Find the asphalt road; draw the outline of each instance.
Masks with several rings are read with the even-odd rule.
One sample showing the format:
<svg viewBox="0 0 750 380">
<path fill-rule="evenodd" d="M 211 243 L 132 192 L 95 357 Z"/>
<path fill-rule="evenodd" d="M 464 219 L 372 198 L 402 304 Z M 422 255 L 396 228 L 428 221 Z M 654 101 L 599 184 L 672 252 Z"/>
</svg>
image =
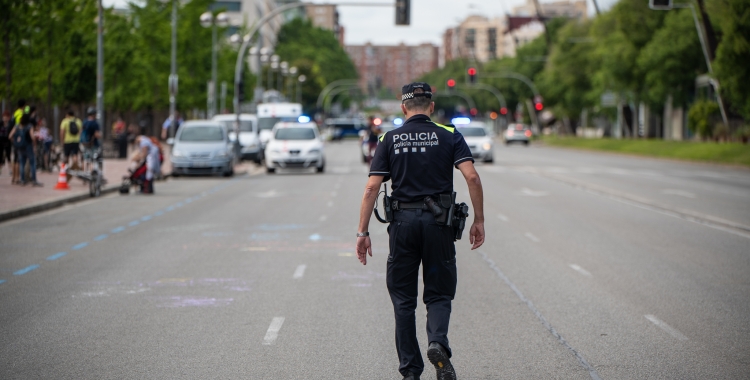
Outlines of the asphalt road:
<svg viewBox="0 0 750 380">
<path fill-rule="evenodd" d="M 326 173 L 253 173 L 235 178 L 183 178 L 156 185 L 156 196 L 110 196 L 0 225 L 0 379 L 399 379 L 393 336 L 392 308 L 385 285 L 387 238 L 384 225 L 371 221 L 374 255 L 367 267 L 359 264 L 353 252 L 359 205 L 367 174 L 355 142 L 328 144 Z M 467 239 L 458 243 L 459 282 L 449 337 L 455 354 L 453 361 L 461 379 L 737 379 L 750 377 L 750 186 L 750 170 L 545 148 L 497 147 L 495 165 L 477 165 L 485 188 L 487 241 L 478 251 L 470 251 Z M 420 305 L 417 319 L 420 343 L 426 349 L 424 306 Z M 466 186 L 457 171 L 456 186 L 460 199 L 469 202 Z M 422 378 L 434 378 L 434 370 L 428 367 Z"/>
</svg>

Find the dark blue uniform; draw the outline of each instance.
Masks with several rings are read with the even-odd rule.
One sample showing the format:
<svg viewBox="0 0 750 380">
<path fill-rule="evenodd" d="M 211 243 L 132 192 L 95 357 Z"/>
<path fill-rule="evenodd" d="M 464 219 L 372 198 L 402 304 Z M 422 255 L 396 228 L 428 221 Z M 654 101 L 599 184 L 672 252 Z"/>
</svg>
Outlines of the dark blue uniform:
<svg viewBox="0 0 750 380">
<path fill-rule="evenodd" d="M 421 209 L 407 209 L 394 212 L 394 219 L 388 227 L 390 252 L 387 265 L 387 285 L 394 308 L 396 323 L 396 345 L 400 363 L 399 371 L 406 376 L 409 371 L 418 376 L 423 372 L 424 364 L 416 336 L 415 314 L 418 292 L 418 270 L 421 262 L 423 269 L 424 292 L 423 299 L 427 309 L 427 333 L 429 341 L 440 343 L 450 353 L 447 335 L 452 301 L 455 295 L 457 281 L 454 236 L 452 228 L 437 224 L 432 213 Z M 463 137 L 455 128 L 434 123 L 426 115 L 416 115 L 407 120 L 402 127 L 390 131 L 383 135 L 374 155 L 369 175 L 383 175 L 385 181 L 392 180 L 392 198 L 400 203 L 423 202 L 426 196 L 432 196 L 435 200 L 439 194 L 449 194 L 453 192 L 453 179 L 454 167 L 465 161 L 473 161 L 471 152 Z"/>
</svg>

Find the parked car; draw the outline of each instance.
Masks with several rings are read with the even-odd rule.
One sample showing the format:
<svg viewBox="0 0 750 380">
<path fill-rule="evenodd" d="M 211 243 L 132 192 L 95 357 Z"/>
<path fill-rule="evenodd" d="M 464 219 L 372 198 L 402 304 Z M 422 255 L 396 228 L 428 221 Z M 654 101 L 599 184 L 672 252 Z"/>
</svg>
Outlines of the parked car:
<svg viewBox="0 0 750 380">
<path fill-rule="evenodd" d="M 347 137 L 358 137 L 361 130 L 366 129 L 366 126 L 362 120 L 357 118 L 335 118 L 333 119 L 326 119 L 325 124 L 326 128 L 331 128 L 331 135 L 333 140 L 340 140 Z"/>
<path fill-rule="evenodd" d="M 481 122 L 472 121 L 471 123 L 457 126 L 459 131 L 463 136 L 475 159 L 480 159 L 484 162 L 491 163 L 494 161 L 494 143 L 492 137 L 492 135 L 485 124 Z"/>
<path fill-rule="evenodd" d="M 259 138 L 257 116 L 253 114 L 240 114 L 239 135 L 240 154 L 239 159 L 244 159 L 251 160 L 258 164 L 263 160 L 263 153 Z M 236 139 L 234 126 L 236 121 L 236 114 L 221 114 L 213 117 L 213 120 L 218 121 L 225 125 L 228 131 L 230 140 L 233 141 Z"/>
<path fill-rule="evenodd" d="M 272 131 L 272 136 L 266 145 L 265 152 L 265 163 L 267 173 L 274 173 L 277 168 L 315 168 L 318 173 L 324 172 L 325 166 L 324 144 L 317 126 L 314 122 L 301 123 L 297 122 L 278 122 Z"/>
<path fill-rule="evenodd" d="M 519 123 L 520 124 L 512 124 L 508 127 L 503 136 L 504 136 L 505 144 L 508 145 L 511 143 L 516 142 L 523 143 L 527 147 L 533 134 L 529 127 Z"/>
<path fill-rule="evenodd" d="M 286 121 L 295 122 L 302 114 L 302 105 L 298 103 L 262 103 L 257 106 L 257 112 L 259 133 L 259 137 L 261 144 L 261 149 L 265 149 L 265 145 L 271 138 L 273 128 L 279 121 L 288 122 Z"/>
<path fill-rule="evenodd" d="M 230 141 L 226 126 L 218 121 L 208 120 L 186 121 L 178 131 L 174 139 L 169 139 L 167 143 L 172 145 L 171 159 L 173 176 L 204 174 L 220 174 L 231 177 L 234 173 L 234 166 L 237 160 L 234 150 L 234 142 Z"/>
</svg>

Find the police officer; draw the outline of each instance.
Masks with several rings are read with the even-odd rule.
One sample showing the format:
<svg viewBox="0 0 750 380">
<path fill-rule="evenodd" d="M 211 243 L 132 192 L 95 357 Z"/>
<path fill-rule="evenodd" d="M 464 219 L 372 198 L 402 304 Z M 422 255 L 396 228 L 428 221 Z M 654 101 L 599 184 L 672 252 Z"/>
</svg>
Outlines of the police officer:
<svg viewBox="0 0 750 380">
<path fill-rule="evenodd" d="M 417 380 L 423 371 L 424 364 L 416 337 L 415 311 L 418 293 L 418 270 L 421 262 L 423 269 L 424 292 L 423 299 L 427 309 L 428 358 L 435 367 L 438 379 L 455 379 L 456 375 L 449 359 L 452 355 L 447 336 L 452 302 L 455 294 L 457 279 L 454 234 L 451 227 L 439 224 L 427 203 L 439 199 L 441 194 L 451 194 L 453 190 L 453 166 L 462 173 L 467 183 L 474 210 L 474 220 L 469 233 L 472 249 L 479 248 L 485 240 L 482 185 L 474 166 L 472 155 L 462 135 L 455 128 L 432 122 L 428 116 L 434 112 L 431 89 L 427 83 L 412 83 L 402 88 L 402 110 L 407 120 L 401 127 L 388 132 L 381 137 L 373 158 L 361 206 L 359 228 L 357 235 L 357 252 L 359 260 L 366 265 L 368 253 L 372 257 L 372 249 L 368 229 L 370 217 L 382 182 L 391 180 L 394 214 L 388 228 L 390 253 L 387 264 L 387 286 L 394 308 L 396 331 L 396 347 L 400 363 L 399 370 L 404 379 Z"/>
</svg>

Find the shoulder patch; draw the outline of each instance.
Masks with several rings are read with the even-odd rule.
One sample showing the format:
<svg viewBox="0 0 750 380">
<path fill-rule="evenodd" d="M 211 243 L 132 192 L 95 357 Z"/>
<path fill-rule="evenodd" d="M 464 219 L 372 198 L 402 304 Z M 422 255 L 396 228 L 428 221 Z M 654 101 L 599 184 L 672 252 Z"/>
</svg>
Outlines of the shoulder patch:
<svg viewBox="0 0 750 380">
<path fill-rule="evenodd" d="M 455 128 L 450 127 L 437 123 L 434 122 L 432 123 L 439 127 L 440 127 L 450 132 L 450 133 L 454 133 L 455 132 Z"/>
</svg>

